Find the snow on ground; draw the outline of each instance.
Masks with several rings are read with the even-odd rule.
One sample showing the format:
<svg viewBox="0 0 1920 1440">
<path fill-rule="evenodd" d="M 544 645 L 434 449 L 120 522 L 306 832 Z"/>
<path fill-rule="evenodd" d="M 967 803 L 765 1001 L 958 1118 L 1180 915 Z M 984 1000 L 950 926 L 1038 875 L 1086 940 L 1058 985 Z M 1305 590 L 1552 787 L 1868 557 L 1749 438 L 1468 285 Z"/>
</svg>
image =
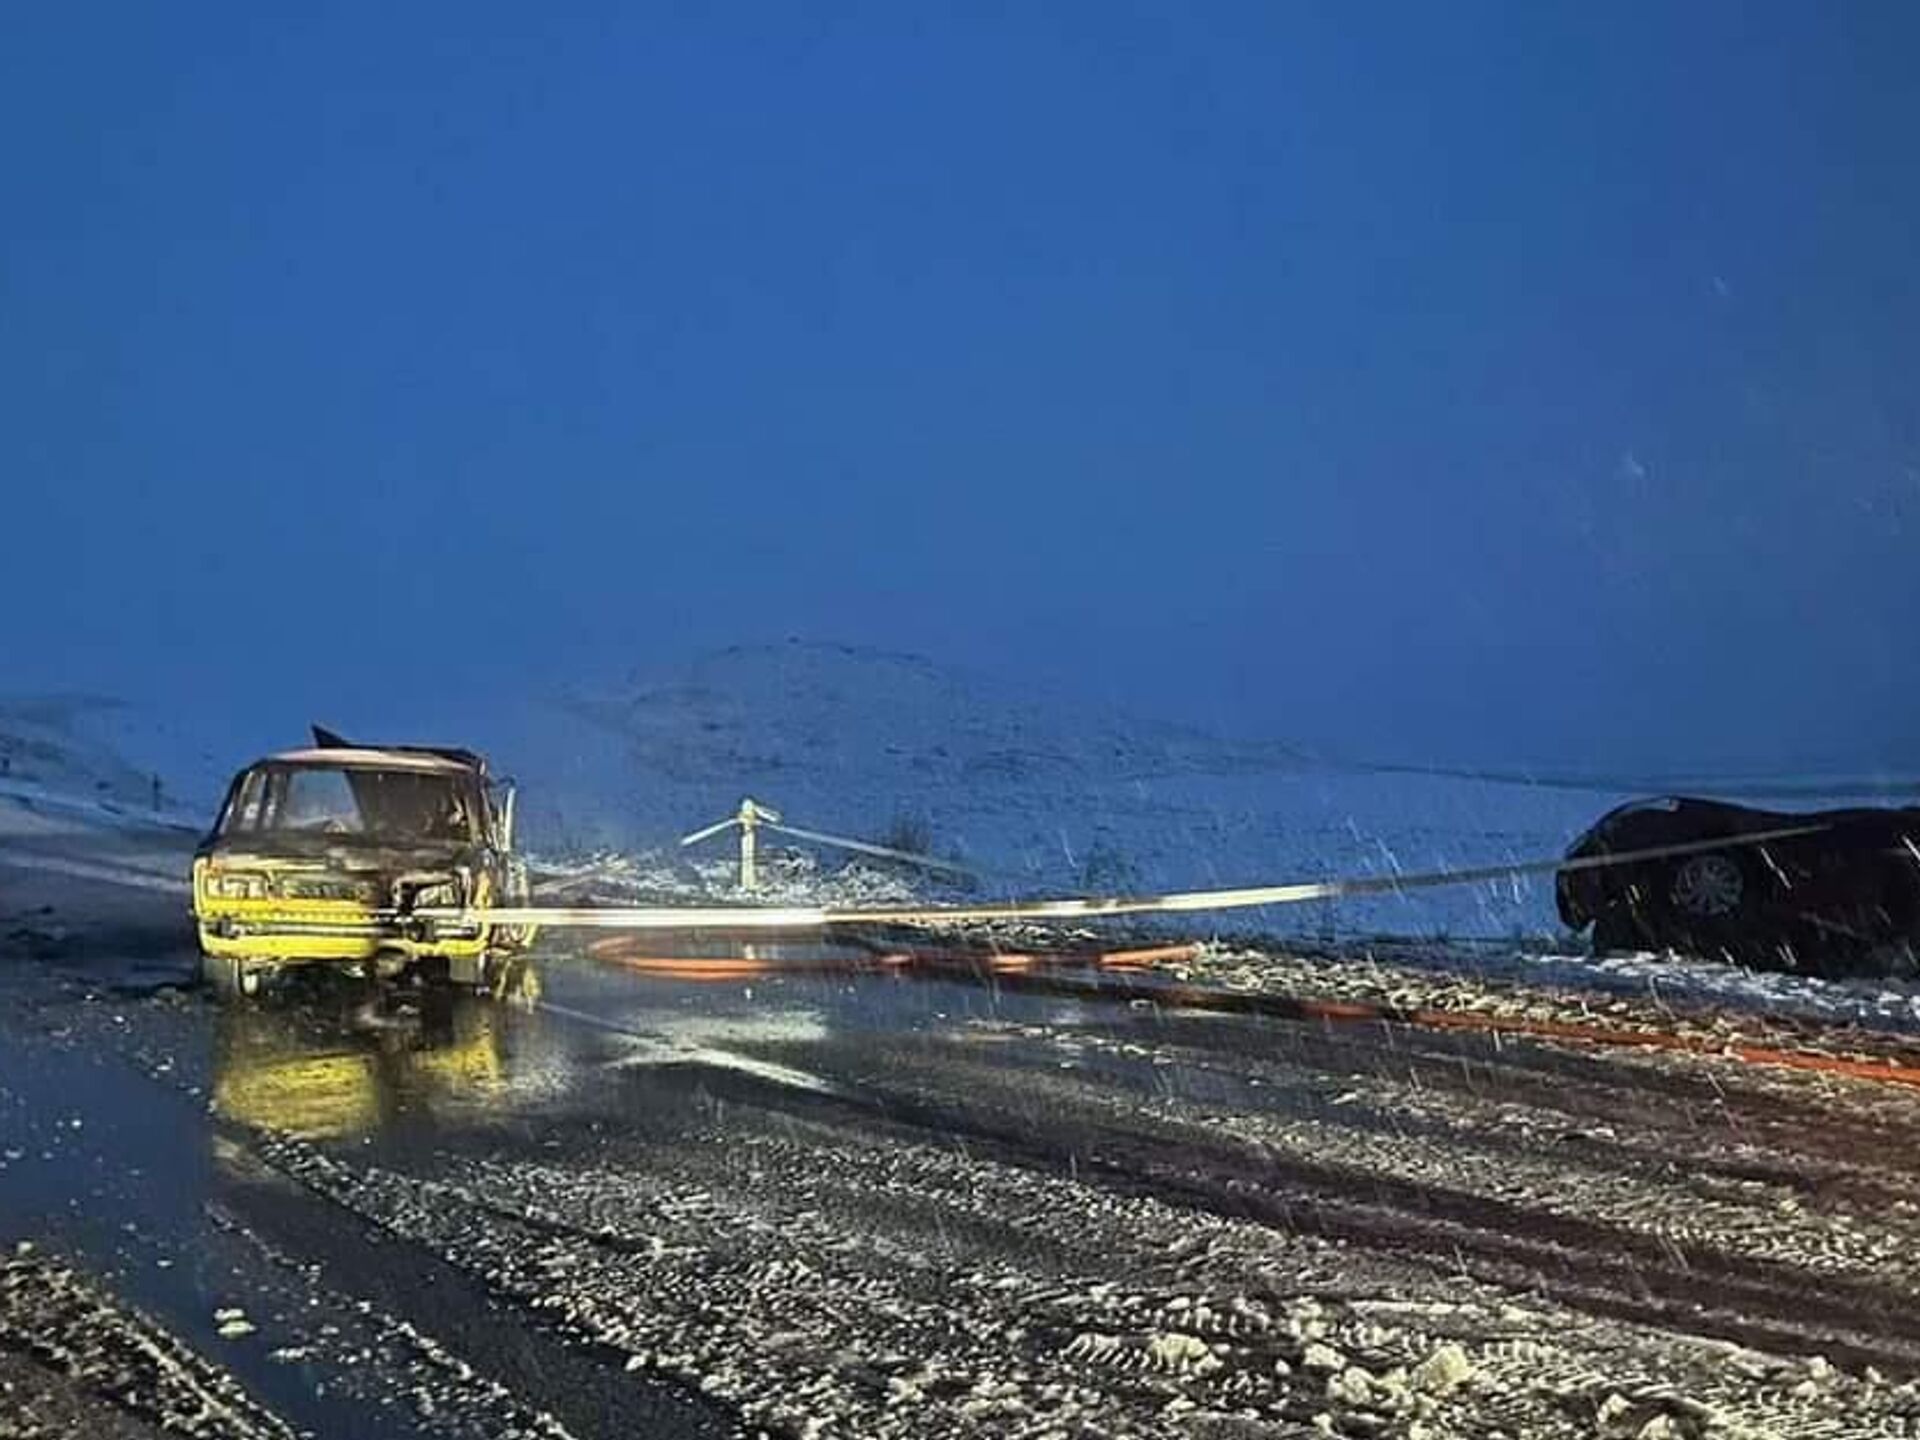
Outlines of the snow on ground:
<svg viewBox="0 0 1920 1440">
<path fill-rule="evenodd" d="M 661 996 L 608 983 L 594 1009 L 639 1046 L 612 1054 L 579 1113 L 525 1134 L 510 1125 L 432 1148 L 259 1140 L 263 1161 L 581 1338 L 735 1406 L 751 1425 L 799 1436 L 1241 1435 L 1679 1437 L 1913 1434 L 1920 1389 L 1870 1368 L 1905 1345 L 1861 1306 L 1910 1292 L 1912 1224 L 1898 1138 L 1916 1117 L 1893 1098 L 1885 1153 L 1857 1149 L 1858 1113 L 1823 1115 L 1810 1095 L 1785 1119 L 1731 1086 L 1712 1118 L 1635 1078 L 1508 1053 L 1469 1067 L 1443 1046 L 1382 1056 L 1355 1034 L 1278 1038 L 1215 1020 L 1118 1020 L 1059 1006 L 906 1030 L 849 1030 L 830 995 L 805 997 L 791 1028 L 741 1026 L 726 1039 L 764 1061 L 821 1074 L 832 1089 L 721 1080 L 733 1067 L 663 1068 L 653 1038 Z"/>
<path fill-rule="evenodd" d="M 1176 977 L 1244 992 L 1348 1000 L 1400 1010 L 1471 1011 L 1504 1018 L 1635 1027 L 1653 1031 L 1710 1034 L 1760 1044 L 1792 1044 L 1796 1024 L 1824 1027 L 1831 1043 L 1871 1045 L 1875 1036 L 1920 1035 L 1920 990 L 1911 979 L 1869 978 L 1838 980 L 1761 971 L 1669 954 L 1593 955 L 1547 951 L 1492 942 L 1436 944 L 1372 936 L 1325 945 L 1223 943 L 1205 947 L 1195 960 L 1176 968 Z"/>
</svg>

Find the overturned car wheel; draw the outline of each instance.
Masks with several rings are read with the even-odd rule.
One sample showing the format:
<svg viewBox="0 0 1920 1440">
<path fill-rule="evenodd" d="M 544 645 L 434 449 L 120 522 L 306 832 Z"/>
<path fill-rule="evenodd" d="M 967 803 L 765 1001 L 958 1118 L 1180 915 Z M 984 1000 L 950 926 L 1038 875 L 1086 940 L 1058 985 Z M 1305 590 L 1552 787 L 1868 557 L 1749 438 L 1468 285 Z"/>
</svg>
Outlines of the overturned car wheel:
<svg viewBox="0 0 1920 1440">
<path fill-rule="evenodd" d="M 1663 945 L 1697 956 L 1772 969 L 1796 969 L 1762 911 L 1763 899 L 1758 879 L 1740 857 L 1716 851 L 1690 856 L 1667 870 L 1658 914 L 1651 919 Z"/>
<path fill-rule="evenodd" d="M 1676 917 L 1685 924 L 1722 924 L 1739 918 L 1748 909 L 1752 888 L 1741 862 L 1728 854 L 1709 852 L 1692 856 L 1673 868 L 1668 886 L 1668 901 Z"/>
</svg>

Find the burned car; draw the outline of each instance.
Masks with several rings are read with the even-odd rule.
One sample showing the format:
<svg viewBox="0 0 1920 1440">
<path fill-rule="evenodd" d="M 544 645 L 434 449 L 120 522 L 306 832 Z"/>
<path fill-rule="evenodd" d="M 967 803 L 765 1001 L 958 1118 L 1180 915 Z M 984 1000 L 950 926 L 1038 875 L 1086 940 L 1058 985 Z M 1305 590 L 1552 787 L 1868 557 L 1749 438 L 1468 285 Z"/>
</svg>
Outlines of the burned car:
<svg viewBox="0 0 1920 1440">
<path fill-rule="evenodd" d="M 194 857 L 192 888 L 204 977 L 223 996 L 254 994 L 264 978 L 289 965 L 324 964 L 355 968 L 373 977 L 391 977 L 406 972 L 466 985 L 485 985 L 505 961 L 533 939 L 530 930 L 473 920 L 449 921 L 415 913 L 426 908 L 480 910 L 527 901 L 527 870 L 512 848 L 513 789 L 491 782 L 485 760 L 471 751 L 420 747 L 359 747 L 316 728 L 317 747 L 268 756 L 235 775 L 214 825 Z"/>
<path fill-rule="evenodd" d="M 1568 849 L 1572 861 L 1680 846 L 1710 847 L 1596 868 L 1559 871 L 1555 896 L 1562 921 L 1577 931 L 1591 924 L 1596 950 L 1670 949 L 1776 969 L 1842 973 L 1880 964 L 1920 943 L 1920 808 L 1856 808 L 1809 812 L 1776 812 L 1704 798 L 1669 797 L 1626 804 L 1608 813 Z M 1773 832 L 1796 832 L 1754 843 L 1752 838 Z"/>
</svg>

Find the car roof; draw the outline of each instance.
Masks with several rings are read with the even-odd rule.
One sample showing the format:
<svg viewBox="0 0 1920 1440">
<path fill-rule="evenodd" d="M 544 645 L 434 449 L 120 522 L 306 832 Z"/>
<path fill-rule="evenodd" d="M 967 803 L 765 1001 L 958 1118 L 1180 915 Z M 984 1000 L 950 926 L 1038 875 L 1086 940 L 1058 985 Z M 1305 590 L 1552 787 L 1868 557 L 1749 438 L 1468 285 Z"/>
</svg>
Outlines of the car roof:
<svg viewBox="0 0 1920 1440">
<path fill-rule="evenodd" d="M 475 774 L 477 766 L 446 756 L 417 750 L 387 749 L 364 747 L 316 747 L 279 752 L 260 761 L 255 765 L 281 765 L 383 770 L 430 774 Z"/>
</svg>

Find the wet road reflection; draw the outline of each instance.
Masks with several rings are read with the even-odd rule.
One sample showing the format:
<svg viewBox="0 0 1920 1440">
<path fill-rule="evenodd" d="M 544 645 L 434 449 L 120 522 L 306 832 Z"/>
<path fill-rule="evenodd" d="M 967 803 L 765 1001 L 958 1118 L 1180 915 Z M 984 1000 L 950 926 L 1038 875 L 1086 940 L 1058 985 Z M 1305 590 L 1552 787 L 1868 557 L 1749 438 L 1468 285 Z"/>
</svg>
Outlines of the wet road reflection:
<svg viewBox="0 0 1920 1440">
<path fill-rule="evenodd" d="M 291 977 L 258 1002 L 218 1010 L 212 1023 L 213 1107 L 220 1118 L 309 1140 L 347 1139 L 397 1127 L 481 1121 L 572 1095 L 585 1074 L 608 1067 L 687 1065 L 749 1073 L 780 1083 L 830 1088 L 798 1067 L 777 1065 L 837 1029 L 893 1031 L 1000 1013 L 1007 1004 L 1030 1015 L 1072 1002 L 1018 999 L 997 987 L 1003 977 L 1055 972 L 1135 971 L 1147 961 L 1135 953 L 1004 954 L 832 945 L 728 945 L 689 941 L 667 953 L 620 938 L 592 945 L 584 955 L 520 961 L 496 996 L 430 989 L 370 993 L 362 984 L 321 971 Z"/>
<path fill-rule="evenodd" d="M 1019 995 L 1003 988 L 1007 980 L 1042 973 L 1138 973 L 1140 954 L 994 954 L 925 948 L 689 942 L 666 949 L 605 940 L 584 951 L 519 962 L 497 996 L 425 988 L 372 992 L 360 982 L 319 970 L 291 975 L 257 1001 L 217 1010 L 211 1019 L 211 1092 L 215 1117 L 305 1140 L 348 1140 L 380 1133 L 441 1131 L 593 1105 L 593 1076 L 633 1068 L 706 1068 L 818 1092 L 836 1088 L 813 1072 L 810 1052 L 833 1035 L 948 1029 L 971 1020 L 1078 1020 L 1084 997 Z"/>
<path fill-rule="evenodd" d="M 502 1087 L 505 1076 L 502 1031 L 512 1020 L 508 1011 L 484 997 L 428 995 L 396 1012 L 373 1014 L 363 1002 L 342 1005 L 304 995 L 299 1002 L 227 1008 L 215 1019 L 213 1108 L 222 1118 L 307 1139 L 343 1138 L 372 1131 L 409 1108 L 431 1108 L 440 1100 L 482 1104 Z"/>
</svg>

